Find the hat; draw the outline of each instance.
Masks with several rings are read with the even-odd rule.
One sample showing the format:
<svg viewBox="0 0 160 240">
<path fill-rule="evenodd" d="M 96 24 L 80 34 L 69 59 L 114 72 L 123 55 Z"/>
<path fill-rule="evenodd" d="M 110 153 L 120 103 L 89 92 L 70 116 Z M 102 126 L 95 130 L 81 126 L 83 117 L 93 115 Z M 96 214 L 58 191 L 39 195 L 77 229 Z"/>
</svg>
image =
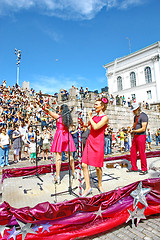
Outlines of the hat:
<svg viewBox="0 0 160 240">
<path fill-rule="evenodd" d="M 131 106 L 131 110 L 134 111 L 140 107 L 141 106 L 137 103 L 133 103 Z"/>
<path fill-rule="evenodd" d="M 48 128 L 44 127 L 43 126 L 43 130 L 46 130 Z"/>
</svg>

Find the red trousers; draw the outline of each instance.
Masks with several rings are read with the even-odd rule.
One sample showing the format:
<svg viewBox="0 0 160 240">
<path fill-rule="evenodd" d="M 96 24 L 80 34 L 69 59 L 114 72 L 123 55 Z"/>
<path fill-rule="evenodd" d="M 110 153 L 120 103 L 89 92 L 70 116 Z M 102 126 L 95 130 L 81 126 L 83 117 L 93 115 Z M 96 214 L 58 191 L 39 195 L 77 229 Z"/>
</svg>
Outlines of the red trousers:
<svg viewBox="0 0 160 240">
<path fill-rule="evenodd" d="M 131 163 L 132 167 L 131 169 L 135 171 L 139 170 L 138 169 L 137 166 L 137 151 L 139 151 L 139 154 L 141 162 L 141 170 L 143 171 L 147 171 L 147 163 L 145 151 L 146 145 L 146 135 L 135 135 L 133 138 L 132 142 L 131 151 Z"/>
</svg>

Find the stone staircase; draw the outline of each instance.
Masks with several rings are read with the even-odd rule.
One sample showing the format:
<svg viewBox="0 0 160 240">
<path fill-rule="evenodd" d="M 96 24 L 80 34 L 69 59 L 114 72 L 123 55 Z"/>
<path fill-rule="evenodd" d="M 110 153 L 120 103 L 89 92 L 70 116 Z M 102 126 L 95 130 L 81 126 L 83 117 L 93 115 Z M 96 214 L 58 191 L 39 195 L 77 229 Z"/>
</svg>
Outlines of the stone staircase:
<svg viewBox="0 0 160 240">
<path fill-rule="evenodd" d="M 115 131 L 123 127 L 133 126 L 133 115 L 132 109 L 126 106 L 112 105 L 108 105 L 107 109 L 105 113 L 109 118 L 109 124 L 111 128 Z M 66 103 L 69 107 L 69 108 L 74 107 L 72 114 L 74 123 L 78 126 L 78 114 L 76 113 L 79 108 L 80 110 L 82 105 L 83 107 L 83 120 L 84 122 L 88 122 L 88 118 L 87 114 L 89 110 L 93 108 L 95 100 L 84 100 L 83 102 L 79 100 L 74 100 L 68 101 L 70 100 L 66 101 L 59 101 L 58 104 L 59 105 Z M 152 133 L 156 133 L 157 128 L 160 128 L 160 112 L 150 109 L 150 110 L 141 108 L 143 109 L 141 110 L 146 113 L 148 115 L 149 119 L 148 127 L 149 127 Z"/>
</svg>

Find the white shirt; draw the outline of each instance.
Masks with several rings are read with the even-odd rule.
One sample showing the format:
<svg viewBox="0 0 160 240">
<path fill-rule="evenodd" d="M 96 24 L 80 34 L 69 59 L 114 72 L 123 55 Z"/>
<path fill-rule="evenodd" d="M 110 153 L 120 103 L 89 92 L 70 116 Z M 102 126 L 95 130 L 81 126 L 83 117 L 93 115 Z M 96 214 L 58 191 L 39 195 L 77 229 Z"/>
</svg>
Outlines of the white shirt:
<svg viewBox="0 0 160 240">
<path fill-rule="evenodd" d="M 44 139 L 43 138 L 43 143 L 46 143 L 44 144 L 49 143 L 49 140 L 50 136 L 47 132 L 46 134 L 43 133 L 42 135 Z"/>
<path fill-rule="evenodd" d="M 9 138 L 8 134 L 5 135 L 1 133 L 0 135 L 1 141 L 1 145 L 4 145 L 2 146 L 7 145 L 9 144 Z"/>
<path fill-rule="evenodd" d="M 36 153 L 36 143 L 34 142 L 30 142 L 29 146 L 30 148 L 30 152 L 32 153 Z"/>
<path fill-rule="evenodd" d="M 19 130 L 21 134 L 22 136 L 23 134 L 22 139 L 24 142 L 26 134 L 28 127 L 27 126 L 21 127 L 20 125 Z"/>
</svg>

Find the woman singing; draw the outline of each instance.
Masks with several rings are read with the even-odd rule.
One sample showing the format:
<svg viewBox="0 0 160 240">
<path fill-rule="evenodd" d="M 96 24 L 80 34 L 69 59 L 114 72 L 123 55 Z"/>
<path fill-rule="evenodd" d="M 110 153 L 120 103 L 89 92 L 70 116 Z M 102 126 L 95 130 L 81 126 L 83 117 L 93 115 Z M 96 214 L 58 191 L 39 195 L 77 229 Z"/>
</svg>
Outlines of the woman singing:
<svg viewBox="0 0 160 240">
<path fill-rule="evenodd" d="M 103 192 L 102 183 L 102 171 L 104 156 L 104 133 L 108 123 L 108 118 L 104 113 L 107 107 L 108 100 L 105 98 L 101 98 L 97 99 L 94 105 L 95 111 L 97 114 L 96 116 L 92 117 L 92 111 L 88 111 L 89 119 L 89 123 L 91 126 L 91 130 L 84 149 L 82 159 L 82 166 L 84 178 L 85 180 L 86 188 L 82 196 L 84 197 L 86 196 L 92 191 L 90 183 L 90 179 L 89 174 L 88 165 L 93 166 L 96 168 L 97 175 L 98 181 L 98 185 L 100 192 Z"/>
<path fill-rule="evenodd" d="M 44 107 L 42 109 L 52 117 L 55 119 L 57 119 L 56 122 L 57 129 L 55 134 L 54 137 L 53 143 L 51 147 L 51 152 L 55 152 L 56 154 L 56 172 L 55 183 L 61 184 L 60 183 L 60 172 L 61 164 L 62 152 L 64 152 L 68 153 L 68 129 L 71 125 L 72 123 L 72 119 L 70 111 L 67 105 L 65 104 L 63 104 L 59 109 L 59 114 L 55 112 L 50 111 L 48 108 Z M 76 176 L 74 166 L 74 160 L 71 154 L 71 152 L 77 151 L 76 150 L 73 140 L 73 139 L 70 133 L 69 134 L 69 139 L 70 159 L 70 163 L 72 170 L 72 175 L 74 179 Z"/>
</svg>

